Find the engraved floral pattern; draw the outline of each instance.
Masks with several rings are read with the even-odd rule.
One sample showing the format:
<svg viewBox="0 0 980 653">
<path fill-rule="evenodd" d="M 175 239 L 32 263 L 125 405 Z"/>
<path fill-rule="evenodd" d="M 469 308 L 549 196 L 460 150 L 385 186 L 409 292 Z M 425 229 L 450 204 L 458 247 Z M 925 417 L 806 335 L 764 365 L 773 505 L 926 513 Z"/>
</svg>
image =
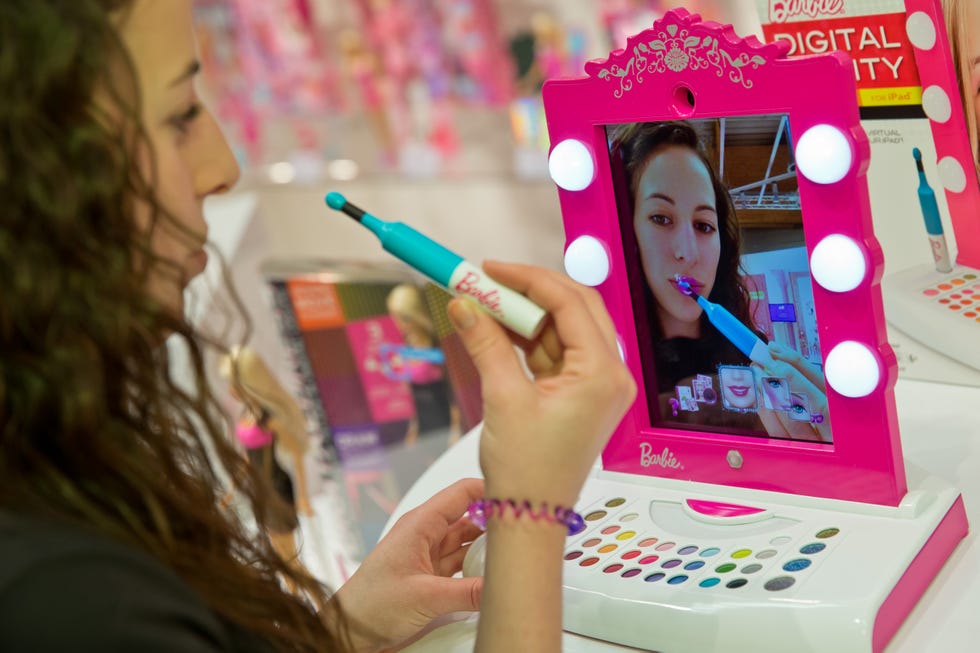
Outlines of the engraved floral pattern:
<svg viewBox="0 0 980 653">
<path fill-rule="evenodd" d="M 669 71 L 679 73 L 684 71 L 713 70 L 717 75 L 746 89 L 752 88 L 753 83 L 747 74 L 767 63 L 768 59 L 760 54 L 748 52 L 746 46 L 740 44 L 727 47 L 714 35 L 721 30 L 695 26 L 693 30 L 676 23 L 669 23 L 656 30 L 658 24 L 629 42 L 630 56 L 624 63 L 625 51 L 597 66 L 592 74 L 600 79 L 620 84 L 614 91 L 614 97 L 619 98 L 633 89 L 635 83 L 643 83 L 646 73 L 659 74 Z M 617 63 L 612 62 L 613 58 L 619 59 Z"/>
</svg>

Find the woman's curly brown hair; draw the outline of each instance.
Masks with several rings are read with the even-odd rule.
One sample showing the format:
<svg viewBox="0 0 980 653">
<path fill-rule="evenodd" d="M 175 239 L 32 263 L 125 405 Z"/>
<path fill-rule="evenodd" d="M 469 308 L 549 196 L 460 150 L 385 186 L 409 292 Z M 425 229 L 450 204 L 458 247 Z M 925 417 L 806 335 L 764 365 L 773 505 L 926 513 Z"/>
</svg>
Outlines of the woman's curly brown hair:
<svg viewBox="0 0 980 653">
<path fill-rule="evenodd" d="M 145 292 L 149 275 L 163 264 L 149 250 L 147 233 L 134 225 L 132 208 L 137 200 L 154 207 L 154 228 L 174 222 L 153 195 L 153 174 L 141 175 L 133 154 L 151 146 L 141 124 L 136 74 L 115 26 L 129 8 L 130 0 L 4 0 L 0 5 L 0 140 L 0 486 L 0 509 L 68 520 L 144 550 L 175 571 L 204 598 L 216 613 L 286 651 L 343 650 L 342 637 L 328 632 L 317 612 L 328 598 L 318 581 L 281 561 L 265 538 L 257 538 L 219 504 L 221 468 L 254 504 L 262 527 L 262 497 L 271 494 L 228 441 L 227 424 L 205 376 L 204 342 L 186 320 L 154 302 Z M 195 381 L 191 389 L 179 387 L 169 372 L 170 358 L 163 339 L 167 334 L 186 345 Z M 97 89 L 108 102 L 92 102 Z M 282 589 L 288 583 L 298 588 L 294 594 Z"/>
</svg>

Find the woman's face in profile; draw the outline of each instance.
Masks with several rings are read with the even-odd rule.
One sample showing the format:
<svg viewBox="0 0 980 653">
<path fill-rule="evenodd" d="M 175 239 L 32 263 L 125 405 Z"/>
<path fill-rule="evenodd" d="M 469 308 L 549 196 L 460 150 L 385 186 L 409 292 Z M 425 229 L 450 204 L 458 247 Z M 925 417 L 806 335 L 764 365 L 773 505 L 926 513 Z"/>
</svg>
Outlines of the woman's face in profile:
<svg viewBox="0 0 980 653">
<path fill-rule="evenodd" d="M 148 232 L 152 253 L 168 264 L 158 268 L 151 278 L 149 293 L 166 306 L 182 310 L 182 292 L 188 281 L 202 272 L 207 260 L 203 247 L 208 233 L 203 214 L 203 203 L 207 196 L 228 190 L 238 180 L 238 165 L 214 119 L 198 98 L 195 83 L 199 67 L 190 0 L 136 0 L 119 25 L 120 35 L 129 52 L 136 72 L 142 111 L 141 120 L 152 149 L 152 165 L 147 151 L 139 154 L 145 176 L 153 181 L 155 195 L 173 218 L 154 221 L 151 208 L 144 201 L 137 205 L 135 218 L 139 229 Z"/>
<path fill-rule="evenodd" d="M 696 153 L 685 146 L 668 146 L 652 155 L 638 181 L 635 200 L 634 227 L 645 277 L 656 304 L 662 333 L 668 338 L 681 336 L 695 338 L 700 335 L 699 320 L 702 311 L 696 302 L 678 291 L 675 282 L 675 274 L 695 279 L 698 293 L 705 296 L 709 295 L 714 284 L 720 255 L 720 237 L 715 195 L 709 171 Z"/>
<path fill-rule="evenodd" d="M 757 408 L 757 397 L 755 381 L 753 372 L 750 368 L 733 366 L 719 368 L 719 382 L 726 407 L 744 410 Z"/>
</svg>

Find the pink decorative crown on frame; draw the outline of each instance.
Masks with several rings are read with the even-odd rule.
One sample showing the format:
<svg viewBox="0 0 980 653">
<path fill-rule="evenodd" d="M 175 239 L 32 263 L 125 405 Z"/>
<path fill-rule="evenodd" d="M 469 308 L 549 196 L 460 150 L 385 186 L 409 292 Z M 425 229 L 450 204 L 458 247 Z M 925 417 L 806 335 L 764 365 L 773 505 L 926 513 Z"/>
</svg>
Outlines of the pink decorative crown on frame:
<svg viewBox="0 0 980 653">
<path fill-rule="evenodd" d="M 752 73 L 770 60 L 783 57 L 789 48 L 789 44 L 781 41 L 766 45 L 754 37 L 738 38 L 730 26 L 701 22 L 699 16 L 678 9 L 670 20 L 658 21 L 653 28 L 628 39 L 626 48 L 612 53 L 606 60 L 588 62 L 584 68 L 589 75 L 612 84 L 614 98 L 620 98 L 651 77 L 669 72 L 678 73 L 708 71 L 737 86 L 748 89 L 753 86 Z"/>
<path fill-rule="evenodd" d="M 623 357 L 639 384 L 639 397 L 612 436 L 603 453 L 603 469 L 616 472 L 896 506 L 907 491 L 893 393 L 897 373 L 896 358 L 887 342 L 879 283 L 883 269 L 883 254 L 873 234 L 865 173 L 871 149 L 860 125 L 851 59 L 842 53 L 789 58 L 785 43 L 763 44 L 754 37 L 739 38 L 731 26 L 704 21 L 680 8 L 671 11 L 606 59 L 586 63 L 587 76 L 547 82 L 542 93 L 551 141 L 550 172 L 557 185 L 566 236 L 565 270 L 574 278 L 599 290 L 617 328 Z M 606 126 L 664 121 L 755 117 L 785 117 L 795 168 L 815 313 L 819 324 L 820 365 L 826 380 L 827 407 L 833 427 L 833 443 L 816 443 L 677 428 L 652 419 L 647 397 L 659 391 L 645 386 L 643 326 L 634 307 L 641 275 L 625 252 L 619 205 L 622 190 L 610 152 Z"/>
</svg>

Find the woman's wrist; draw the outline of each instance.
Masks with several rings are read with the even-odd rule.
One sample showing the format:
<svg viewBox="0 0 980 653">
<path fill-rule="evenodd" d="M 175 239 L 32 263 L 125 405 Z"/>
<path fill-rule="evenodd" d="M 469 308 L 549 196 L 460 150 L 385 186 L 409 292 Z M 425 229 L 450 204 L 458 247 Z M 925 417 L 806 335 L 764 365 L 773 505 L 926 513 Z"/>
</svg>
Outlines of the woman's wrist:
<svg viewBox="0 0 980 653">
<path fill-rule="evenodd" d="M 545 501 L 535 502 L 525 499 L 502 498 L 490 497 L 474 501 L 468 506 L 467 517 L 475 524 L 485 531 L 492 522 L 529 522 L 562 527 L 568 535 L 574 535 L 585 529 L 584 519 L 569 506 L 551 504 Z"/>
</svg>

